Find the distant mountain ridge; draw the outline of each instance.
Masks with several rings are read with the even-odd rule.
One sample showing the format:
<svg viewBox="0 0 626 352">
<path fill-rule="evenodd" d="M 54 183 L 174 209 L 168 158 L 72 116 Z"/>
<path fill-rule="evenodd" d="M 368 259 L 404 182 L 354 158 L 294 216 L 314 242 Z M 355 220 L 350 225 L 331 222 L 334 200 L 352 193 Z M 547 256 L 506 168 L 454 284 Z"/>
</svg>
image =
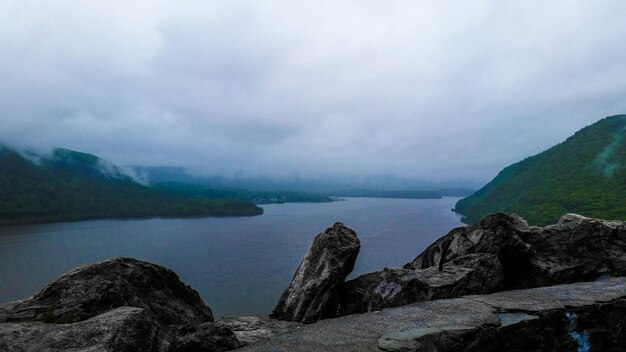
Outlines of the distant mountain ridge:
<svg viewBox="0 0 626 352">
<path fill-rule="evenodd" d="M 446 181 L 438 182 L 407 178 L 386 174 L 355 176 L 325 176 L 311 177 L 289 176 L 274 177 L 260 176 L 244 176 L 238 175 L 230 176 L 216 175 L 205 175 L 191 171 L 182 167 L 158 166 L 128 166 L 139 178 L 149 183 L 181 183 L 196 184 L 216 189 L 227 188 L 242 188 L 250 190 L 267 191 L 285 190 L 325 194 L 346 190 L 391 191 L 436 191 L 443 196 L 465 196 L 471 194 L 478 186 L 468 181 Z"/>
<path fill-rule="evenodd" d="M 351 190 L 342 190 L 329 193 L 333 196 L 344 197 L 356 197 L 379 198 L 411 199 L 438 199 L 443 198 L 441 194 L 435 191 L 379 191 L 369 190 L 353 189 Z"/>
<path fill-rule="evenodd" d="M 168 167 L 162 166 L 152 167 L 128 166 L 137 177 L 147 183 L 157 186 L 183 184 L 200 186 L 214 190 L 226 190 L 236 192 L 243 190 L 254 190 L 248 191 L 253 199 L 272 197 L 273 192 L 287 195 L 288 202 L 292 199 L 311 199 L 307 201 L 323 201 L 323 197 L 362 197 L 385 198 L 418 199 L 435 199 L 445 197 L 464 197 L 472 194 L 474 190 L 464 187 L 436 187 L 436 184 L 419 184 L 416 180 L 405 179 L 391 175 L 368 176 L 360 178 L 340 178 L 336 180 L 325 178 L 309 178 L 287 177 L 280 178 L 258 177 L 228 177 L 216 175 L 210 175 L 204 176 L 193 173 L 182 167 Z"/>
<path fill-rule="evenodd" d="M 38 222 L 65 221 L 105 218 L 204 216 L 245 216 L 261 214 L 263 210 L 250 201 L 219 199 L 173 191 L 165 191 L 151 188 L 139 183 L 120 168 L 94 155 L 61 148 L 55 150 L 49 155 L 42 155 L 31 152 L 18 152 L 5 146 L 0 146 L 0 224 L 12 224 Z"/>
<path fill-rule="evenodd" d="M 591 217 L 621 220 L 626 220 L 626 115 L 616 115 L 601 120 L 580 130 L 565 141 L 541 153 L 509 166 L 504 169 L 488 184 L 470 196 L 459 201 L 454 209 L 465 216 L 464 220 L 471 223 L 476 222 L 488 214 L 498 212 L 513 212 L 527 219 L 531 224 L 544 225 L 555 222 L 564 214 L 572 212 Z"/>
</svg>

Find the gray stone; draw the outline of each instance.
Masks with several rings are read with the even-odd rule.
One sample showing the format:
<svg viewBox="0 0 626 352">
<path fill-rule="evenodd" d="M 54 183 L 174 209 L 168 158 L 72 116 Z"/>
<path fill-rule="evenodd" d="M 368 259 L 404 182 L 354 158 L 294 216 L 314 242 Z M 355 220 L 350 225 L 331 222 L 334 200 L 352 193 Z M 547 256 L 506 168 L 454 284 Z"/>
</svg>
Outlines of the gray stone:
<svg viewBox="0 0 626 352">
<path fill-rule="evenodd" d="M 531 231 L 528 225 L 521 217 L 511 214 L 496 213 L 488 216 L 476 225 L 456 228 L 432 244 L 412 261 L 406 264 L 404 268 L 413 270 L 424 269 L 434 266 L 439 266 L 460 256 L 475 253 L 487 253 L 494 254 L 501 258 L 505 256 L 511 256 L 525 258 L 530 255 L 529 246 L 521 239 L 521 234 Z"/>
<path fill-rule="evenodd" d="M 14 352 L 63 351 L 85 352 L 92 351 L 115 352 L 129 351 L 146 352 L 158 352 L 163 345 L 160 337 L 162 330 L 160 326 L 145 309 L 128 307 L 121 307 L 83 321 L 72 324 L 50 324 L 39 322 L 5 323 L 0 324 L 0 351 Z"/>
<path fill-rule="evenodd" d="M 450 345 L 449 339 L 456 338 L 466 334 L 471 331 L 476 329 L 475 327 L 463 326 L 448 326 L 440 328 L 415 328 L 398 332 L 387 333 L 378 339 L 378 347 L 385 351 L 402 352 L 425 351 L 438 351 L 442 346 Z"/>
<path fill-rule="evenodd" d="M 302 324 L 298 323 L 265 318 L 254 316 L 244 316 L 240 317 L 226 318 L 215 322 L 231 330 L 236 336 L 238 340 L 244 343 L 254 343 L 264 339 L 270 338 L 279 334 L 296 330 L 303 326 Z"/>
<path fill-rule="evenodd" d="M 626 275 L 626 223 L 621 221 L 608 221 L 588 218 L 573 214 L 564 215 L 558 223 L 544 228 L 528 226 L 524 220 L 516 215 L 496 213 L 485 218 L 475 225 L 457 228 L 435 242 L 403 268 L 416 270 L 439 266 L 458 257 L 474 253 L 488 253 L 497 255 L 504 270 L 504 277 L 502 289 L 536 287 L 582 281 L 594 280 L 605 275 Z"/>
<path fill-rule="evenodd" d="M 530 258 L 529 268 L 534 270 L 518 271 L 527 275 L 515 283 L 514 279 L 509 287 L 534 287 L 581 281 L 594 280 L 604 275 L 626 275 L 626 222 L 616 221 L 608 221 L 584 217 L 576 214 L 567 214 L 560 219 L 559 223 L 545 227 L 540 231 L 533 231 L 523 234 L 522 238 L 532 249 L 533 254 Z M 531 284 L 526 286 L 524 279 Z"/>
<path fill-rule="evenodd" d="M 339 287 L 353 269 L 360 247 L 360 242 L 355 232 L 351 229 L 338 222 L 315 237 L 311 246 L 300 265 L 297 269 L 291 282 L 280 298 L 271 316 L 278 319 L 306 323 L 311 323 L 321 319 L 336 316 L 339 300 Z"/>
<path fill-rule="evenodd" d="M 171 332 L 172 336 L 170 346 L 167 352 L 222 352 L 238 348 L 244 345 L 240 342 L 232 331 L 225 326 L 217 323 L 209 322 L 196 325 L 186 325 L 178 327 Z"/>
<path fill-rule="evenodd" d="M 242 346 L 234 333 L 224 326 L 211 322 L 213 318 L 210 310 L 202 301 L 197 292 L 182 283 L 174 272 L 161 266 L 128 258 L 120 258 L 82 267 L 64 275 L 30 298 L 0 306 L 0 351 L 148 351 L 153 352 L 224 351 Z"/>
<path fill-rule="evenodd" d="M 28 299 L 0 306 L 0 322 L 11 321 L 39 321 L 53 323 L 71 323 L 85 320 L 119 307 L 127 306 L 144 308 L 160 322 L 166 324 L 203 323 L 213 320 L 212 312 L 204 303 L 196 291 L 184 284 L 174 272 L 161 266 L 130 258 L 118 258 L 111 260 L 80 267 L 65 274 Z"/>
</svg>

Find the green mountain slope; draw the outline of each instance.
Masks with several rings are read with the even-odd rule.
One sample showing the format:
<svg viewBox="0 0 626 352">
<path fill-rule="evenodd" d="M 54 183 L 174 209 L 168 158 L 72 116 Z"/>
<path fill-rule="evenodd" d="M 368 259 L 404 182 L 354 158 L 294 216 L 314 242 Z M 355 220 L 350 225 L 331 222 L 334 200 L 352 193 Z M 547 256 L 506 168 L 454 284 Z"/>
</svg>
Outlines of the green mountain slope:
<svg viewBox="0 0 626 352">
<path fill-rule="evenodd" d="M 261 214 L 263 210 L 250 201 L 215 199 L 199 195 L 192 195 L 182 192 L 164 191 L 151 188 L 136 182 L 114 165 L 93 155 L 57 148 L 51 156 L 41 157 L 35 154 L 21 154 L 8 148 L 0 146 L 0 224 L 60 221 L 68 221 L 103 218 L 168 217 L 191 216 L 244 216 Z"/>
<path fill-rule="evenodd" d="M 459 201 L 454 210 L 464 215 L 467 222 L 476 222 L 486 215 L 495 212 L 513 212 L 522 216 L 532 224 L 543 225 L 556 222 L 561 215 L 570 212 L 593 217 L 626 220 L 626 114 L 606 118 L 579 131 L 565 141 L 541 153 L 509 166 L 503 170 L 487 185 L 470 196 Z"/>
</svg>

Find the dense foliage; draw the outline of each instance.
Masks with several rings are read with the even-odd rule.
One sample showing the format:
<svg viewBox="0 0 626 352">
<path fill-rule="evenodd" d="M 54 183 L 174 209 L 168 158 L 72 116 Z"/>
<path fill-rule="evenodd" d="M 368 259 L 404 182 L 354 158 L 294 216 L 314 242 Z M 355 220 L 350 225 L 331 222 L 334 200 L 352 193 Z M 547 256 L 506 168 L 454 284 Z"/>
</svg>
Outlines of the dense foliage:
<svg viewBox="0 0 626 352">
<path fill-rule="evenodd" d="M 195 216 L 247 216 L 261 214 L 263 210 L 250 201 L 231 199 L 224 199 L 171 191 L 166 192 L 139 184 L 122 172 L 118 168 L 95 156 L 64 149 L 57 149 L 52 156 L 43 158 L 34 154 L 24 155 L 10 149 L 0 146 L 0 224 L 59 221 L 68 221 L 103 218 L 166 217 Z"/>
<path fill-rule="evenodd" d="M 544 225 L 556 222 L 564 214 L 570 212 L 597 218 L 626 220 L 626 114 L 606 118 L 579 131 L 564 142 L 553 147 L 548 150 L 507 167 L 503 170 L 487 185 L 472 195 L 458 202 L 455 210 L 463 214 L 468 222 L 475 222 L 488 214 L 496 212 L 511 212 L 516 213 L 527 219 L 530 224 Z"/>
</svg>

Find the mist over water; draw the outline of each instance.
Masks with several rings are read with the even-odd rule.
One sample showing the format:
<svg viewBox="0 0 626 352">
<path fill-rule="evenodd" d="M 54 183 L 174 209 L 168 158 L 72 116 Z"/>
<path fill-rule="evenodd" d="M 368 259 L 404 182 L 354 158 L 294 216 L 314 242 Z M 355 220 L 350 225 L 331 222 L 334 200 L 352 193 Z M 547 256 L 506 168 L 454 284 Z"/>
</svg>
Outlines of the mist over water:
<svg viewBox="0 0 626 352">
<path fill-rule="evenodd" d="M 25 298 L 39 290 L 63 273 L 77 266 L 120 256 L 133 257 L 163 265 L 175 271 L 185 283 L 196 289 L 217 317 L 240 315 L 268 315 L 287 286 L 315 235 L 338 221 L 356 230 L 362 245 L 352 277 L 386 267 L 399 267 L 411 260 L 431 243 L 455 227 L 460 226 L 460 216 L 450 211 L 459 198 L 430 199 L 426 200 L 351 198 L 346 201 L 327 203 L 295 203 L 263 206 L 265 211 L 262 216 L 235 218 L 162 219 L 136 220 L 107 220 L 8 227 L 0 227 L 0 303 Z"/>
</svg>

